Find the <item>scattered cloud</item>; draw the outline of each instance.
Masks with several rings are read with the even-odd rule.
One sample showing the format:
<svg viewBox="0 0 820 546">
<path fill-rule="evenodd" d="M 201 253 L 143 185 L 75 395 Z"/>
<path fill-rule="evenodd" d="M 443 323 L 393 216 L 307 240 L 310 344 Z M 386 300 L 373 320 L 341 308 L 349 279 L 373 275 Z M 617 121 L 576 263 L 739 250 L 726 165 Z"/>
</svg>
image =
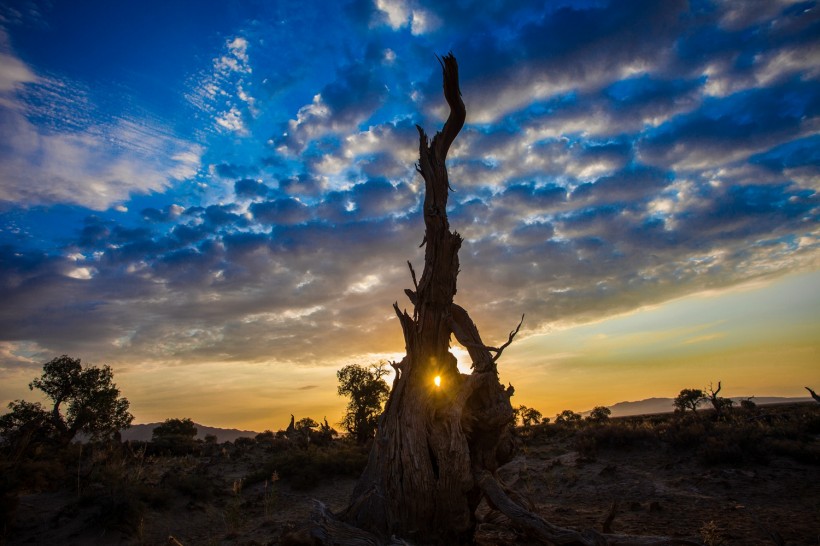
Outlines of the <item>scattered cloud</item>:
<svg viewBox="0 0 820 546">
<path fill-rule="evenodd" d="M 134 194 L 163 191 L 173 183 L 194 176 L 199 167 L 201 147 L 176 137 L 165 127 L 151 120 L 139 119 L 127 111 L 114 115 L 102 114 L 92 102 L 83 86 L 49 76 L 38 76 L 20 60 L 5 54 L 10 61 L 0 72 L 0 200 L 28 206 L 46 204 L 71 203 L 101 211 L 126 201 Z"/>
<path fill-rule="evenodd" d="M 807 4 L 718 2 L 703 11 L 682 2 L 611 2 L 524 4 L 382 0 L 353 4 L 332 24 L 357 35 L 288 50 L 286 67 L 269 60 L 294 32 L 287 25 L 323 22 L 312 10 L 269 18 L 284 34 L 261 39 L 255 23 L 222 34 L 217 48 L 202 57 L 208 68 L 185 79 L 183 93 L 195 115 L 183 138 L 155 117 L 104 111 L 88 87 L 34 68 L 8 52 L 0 65 L 0 216 L 6 229 L 0 240 L 1 359 L 25 342 L 44 352 L 93 352 L 114 361 L 141 359 L 179 365 L 210 361 L 278 362 L 296 366 L 333 365 L 356 355 L 393 354 L 404 343 L 390 304 L 408 305 L 402 291 L 412 283 L 405 263 L 423 264 L 422 181 L 414 169 L 419 143 L 417 123 L 433 135 L 447 114 L 433 52 L 456 51 L 469 118 L 449 155 L 451 225 L 464 236 L 458 294 L 488 340 L 503 340 L 522 312 L 527 314 L 523 336 L 619 314 L 696 292 L 819 267 L 818 129 L 820 109 L 815 8 Z M 34 218 L 38 207 L 71 206 L 72 218 L 45 250 Z M 680 341 L 692 345 L 720 340 L 708 332 Z"/>
</svg>

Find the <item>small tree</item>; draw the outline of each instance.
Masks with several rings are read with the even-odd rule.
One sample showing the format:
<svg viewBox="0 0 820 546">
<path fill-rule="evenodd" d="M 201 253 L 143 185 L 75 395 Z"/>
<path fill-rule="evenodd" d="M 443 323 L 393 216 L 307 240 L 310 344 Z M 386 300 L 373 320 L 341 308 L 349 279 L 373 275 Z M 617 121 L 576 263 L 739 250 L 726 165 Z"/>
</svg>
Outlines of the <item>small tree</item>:
<svg viewBox="0 0 820 546">
<path fill-rule="evenodd" d="M 3 416 L 0 428 L 4 438 L 19 438 L 19 434 L 27 434 L 34 429 L 62 444 L 67 444 L 79 433 L 85 433 L 96 441 L 116 436 L 119 431 L 130 426 L 133 416 L 128 412 L 129 404 L 127 399 L 119 396 L 120 392 L 113 381 L 113 372 L 109 366 L 97 367 L 93 366 L 83 367 L 80 360 L 63 355 L 44 364 L 42 375 L 31 382 L 28 388 L 41 390 L 53 403 L 49 412 L 39 404 L 22 401 L 12 402 L 9 406 L 11 413 Z"/>
<path fill-rule="evenodd" d="M 581 415 L 571 410 L 567 409 L 556 415 L 555 424 L 570 425 L 580 423 L 582 419 Z"/>
<path fill-rule="evenodd" d="M 529 408 L 523 405 L 518 408 L 518 415 L 520 416 L 522 423 L 524 427 L 528 427 L 533 424 L 537 424 L 541 422 L 542 416 L 541 412 L 540 412 L 534 408 Z"/>
<path fill-rule="evenodd" d="M 375 435 L 379 415 L 382 409 L 382 405 L 389 395 L 389 387 L 383 378 L 388 372 L 385 368 L 386 364 L 384 362 L 367 367 L 355 364 L 347 365 L 336 373 L 339 382 L 338 395 L 351 397 L 341 424 L 361 444 L 365 443 Z"/>
<path fill-rule="evenodd" d="M 748 411 L 753 411 L 757 409 L 757 404 L 751 399 L 755 397 L 751 397 L 741 400 L 739 404 L 742 409 Z"/>
<path fill-rule="evenodd" d="M 166 420 L 161 424 L 153 429 L 152 434 L 152 442 L 161 450 L 165 450 L 175 453 L 183 453 L 191 451 L 195 444 L 195 440 L 198 430 L 193 421 L 189 418 L 180 419 L 172 418 Z"/>
<path fill-rule="evenodd" d="M 717 389 L 714 388 L 711 383 L 708 390 L 708 395 L 706 399 L 711 403 L 715 411 L 715 419 L 719 420 L 724 418 L 726 412 L 732 408 L 734 401 L 729 398 L 719 397 L 718 394 L 722 387 L 719 380 Z"/>
<path fill-rule="evenodd" d="M 336 430 L 331 427 L 328 422 L 326 416 L 320 425 L 318 431 L 312 432 L 311 441 L 315 444 L 321 446 L 328 446 L 338 434 Z"/>
<path fill-rule="evenodd" d="M 302 432 L 309 433 L 314 429 L 319 427 L 319 423 L 309 417 L 306 417 L 301 419 L 295 423 L 295 430 Z"/>
<path fill-rule="evenodd" d="M 683 389 L 673 401 L 676 410 L 684 414 L 689 408 L 692 412 L 696 412 L 698 406 L 705 398 L 704 392 L 700 389 Z"/>
<path fill-rule="evenodd" d="M 607 407 L 601 406 L 595 406 L 590 412 L 586 419 L 587 421 L 596 423 L 600 423 L 604 422 L 608 420 L 611 414 L 611 410 Z"/>
</svg>

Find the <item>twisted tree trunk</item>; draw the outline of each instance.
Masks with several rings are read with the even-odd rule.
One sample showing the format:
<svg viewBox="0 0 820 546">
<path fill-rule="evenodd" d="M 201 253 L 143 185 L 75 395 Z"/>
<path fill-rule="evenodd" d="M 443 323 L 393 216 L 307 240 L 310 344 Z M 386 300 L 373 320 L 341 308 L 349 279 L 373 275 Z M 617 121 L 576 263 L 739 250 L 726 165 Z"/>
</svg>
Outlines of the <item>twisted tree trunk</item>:
<svg viewBox="0 0 820 546">
<path fill-rule="evenodd" d="M 449 186 L 445 160 L 450 146 L 464 124 L 466 112 L 460 94 L 456 59 L 450 54 L 442 60 L 445 97 L 452 111 L 442 130 L 430 142 L 420 126 L 420 160 L 417 167 L 425 182 L 423 213 L 426 231 L 422 245 L 426 244 L 424 270 L 418 283 L 410 265 L 414 288 L 406 292 L 413 306 L 412 316 L 394 304 L 405 337 L 406 355 L 395 367 L 398 372 L 381 420 L 367 467 L 354 492 L 351 504 L 341 517 L 344 521 L 385 538 L 394 535 L 427 543 L 456 543 L 470 540 L 475 525 L 474 511 L 482 495 L 473 474 L 475 467 L 492 471 L 509 459 L 510 451 L 509 427 L 514 418 L 510 400 L 512 389 L 505 389 L 498 381 L 494 358 L 502 351 L 484 346 L 475 326 L 464 309 L 453 303 L 459 269 L 458 252 L 462 242 L 461 235 L 450 230 L 446 210 Z M 455 358 L 449 351 L 452 334 L 468 349 L 473 361 L 473 374 L 458 372 Z"/>
<path fill-rule="evenodd" d="M 451 544 L 472 543 L 476 526 L 475 511 L 482 498 L 509 518 L 512 524 L 535 540 L 550 544 L 594 546 L 623 545 L 698 544 L 687 540 L 580 532 L 554 526 L 514 502 L 494 475 L 497 468 L 510 460 L 513 450 L 512 429 L 514 416 L 510 401 L 514 388 L 500 385 L 495 363 L 520 330 L 521 322 L 499 348 L 485 345 L 467 311 L 453 302 L 459 269 L 458 252 L 463 239 L 450 229 L 446 211 L 449 187 L 445 161 L 449 148 L 464 124 L 466 113 L 460 94 L 456 59 L 450 54 L 442 59 L 444 95 L 452 111 L 442 130 L 430 142 L 420 126 L 420 159 L 417 169 L 424 179 L 425 265 L 419 281 L 409 262 L 414 288 L 405 291 L 413 307 L 412 315 L 393 304 L 405 337 L 406 355 L 400 363 L 393 363 L 397 374 L 379 425 L 369 460 L 345 511 L 333 516 L 320 503 L 312 524 L 288 536 L 284 544 L 375 545 L 387 544 Z M 452 336 L 469 351 L 473 367 L 471 374 L 461 374 L 449 349 Z"/>
</svg>

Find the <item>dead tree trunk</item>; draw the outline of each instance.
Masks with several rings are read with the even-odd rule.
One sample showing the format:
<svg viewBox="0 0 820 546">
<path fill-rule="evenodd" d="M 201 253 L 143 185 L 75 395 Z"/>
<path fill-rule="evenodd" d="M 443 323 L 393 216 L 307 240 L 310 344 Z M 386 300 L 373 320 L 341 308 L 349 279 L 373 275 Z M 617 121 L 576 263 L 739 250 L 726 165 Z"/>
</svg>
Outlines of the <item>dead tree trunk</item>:
<svg viewBox="0 0 820 546">
<path fill-rule="evenodd" d="M 400 363 L 392 363 L 397 372 L 366 467 L 352 495 L 349 507 L 335 517 L 320 505 L 312 524 L 288 536 L 282 544 L 376 545 L 383 544 L 405 544 L 404 539 L 420 544 L 456 544 L 472 542 L 476 525 L 475 511 L 482 497 L 535 540 L 549 544 L 596 546 L 606 545 L 695 544 L 685 540 L 671 540 L 664 537 L 637 537 L 573 531 L 554 526 L 513 501 L 494 475 L 497 468 L 511 459 L 513 410 L 509 401 L 514 389 L 500 385 L 495 363 L 520 330 L 521 322 L 499 348 L 485 345 L 466 310 L 453 302 L 459 269 L 458 252 L 463 238 L 450 230 L 446 210 L 449 188 L 445 161 L 449 148 L 464 124 L 466 113 L 460 94 L 456 59 L 450 54 L 442 59 L 444 95 L 452 111 L 443 129 L 430 142 L 420 126 L 420 159 L 417 168 L 426 183 L 423 210 L 426 231 L 422 245 L 426 244 L 424 269 L 419 281 L 410 263 L 410 272 L 414 287 L 405 291 L 413 307 L 412 315 L 393 304 L 404 333 L 407 354 Z M 469 351 L 472 362 L 472 374 L 461 374 L 449 349 L 452 336 Z"/>
<path fill-rule="evenodd" d="M 457 543 L 471 540 L 475 524 L 474 513 L 482 494 L 474 476 L 474 469 L 494 470 L 509 459 L 511 442 L 509 427 L 514 418 L 510 400 L 513 391 L 499 384 L 495 362 L 504 349 L 485 346 L 466 310 L 453 303 L 459 269 L 458 251 L 463 241 L 459 234 L 450 230 L 446 209 L 450 187 L 445 162 L 450 146 L 464 124 L 466 113 L 460 94 L 456 59 L 451 54 L 442 59 L 444 95 L 452 111 L 443 129 L 430 142 L 420 126 L 420 158 L 417 169 L 424 179 L 425 264 L 419 281 L 410 265 L 414 288 L 405 291 L 413 306 L 412 316 L 393 304 L 404 333 L 407 354 L 395 367 L 398 373 L 380 422 L 368 465 L 354 492 L 351 504 L 341 517 L 348 523 L 385 538 L 394 535 L 427 543 Z M 455 358 L 449 351 L 452 334 L 470 352 L 474 369 L 470 375 L 458 372 Z"/>
</svg>

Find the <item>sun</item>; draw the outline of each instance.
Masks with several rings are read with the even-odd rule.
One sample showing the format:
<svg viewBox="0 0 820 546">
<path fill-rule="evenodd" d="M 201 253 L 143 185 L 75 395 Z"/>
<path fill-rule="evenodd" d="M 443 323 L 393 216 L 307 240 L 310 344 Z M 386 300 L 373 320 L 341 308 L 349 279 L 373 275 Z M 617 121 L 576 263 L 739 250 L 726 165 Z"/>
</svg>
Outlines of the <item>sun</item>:
<svg viewBox="0 0 820 546">
<path fill-rule="evenodd" d="M 435 377 L 433 381 L 436 387 L 440 387 L 441 385 L 441 378 L 439 375 L 435 376 Z"/>
</svg>

